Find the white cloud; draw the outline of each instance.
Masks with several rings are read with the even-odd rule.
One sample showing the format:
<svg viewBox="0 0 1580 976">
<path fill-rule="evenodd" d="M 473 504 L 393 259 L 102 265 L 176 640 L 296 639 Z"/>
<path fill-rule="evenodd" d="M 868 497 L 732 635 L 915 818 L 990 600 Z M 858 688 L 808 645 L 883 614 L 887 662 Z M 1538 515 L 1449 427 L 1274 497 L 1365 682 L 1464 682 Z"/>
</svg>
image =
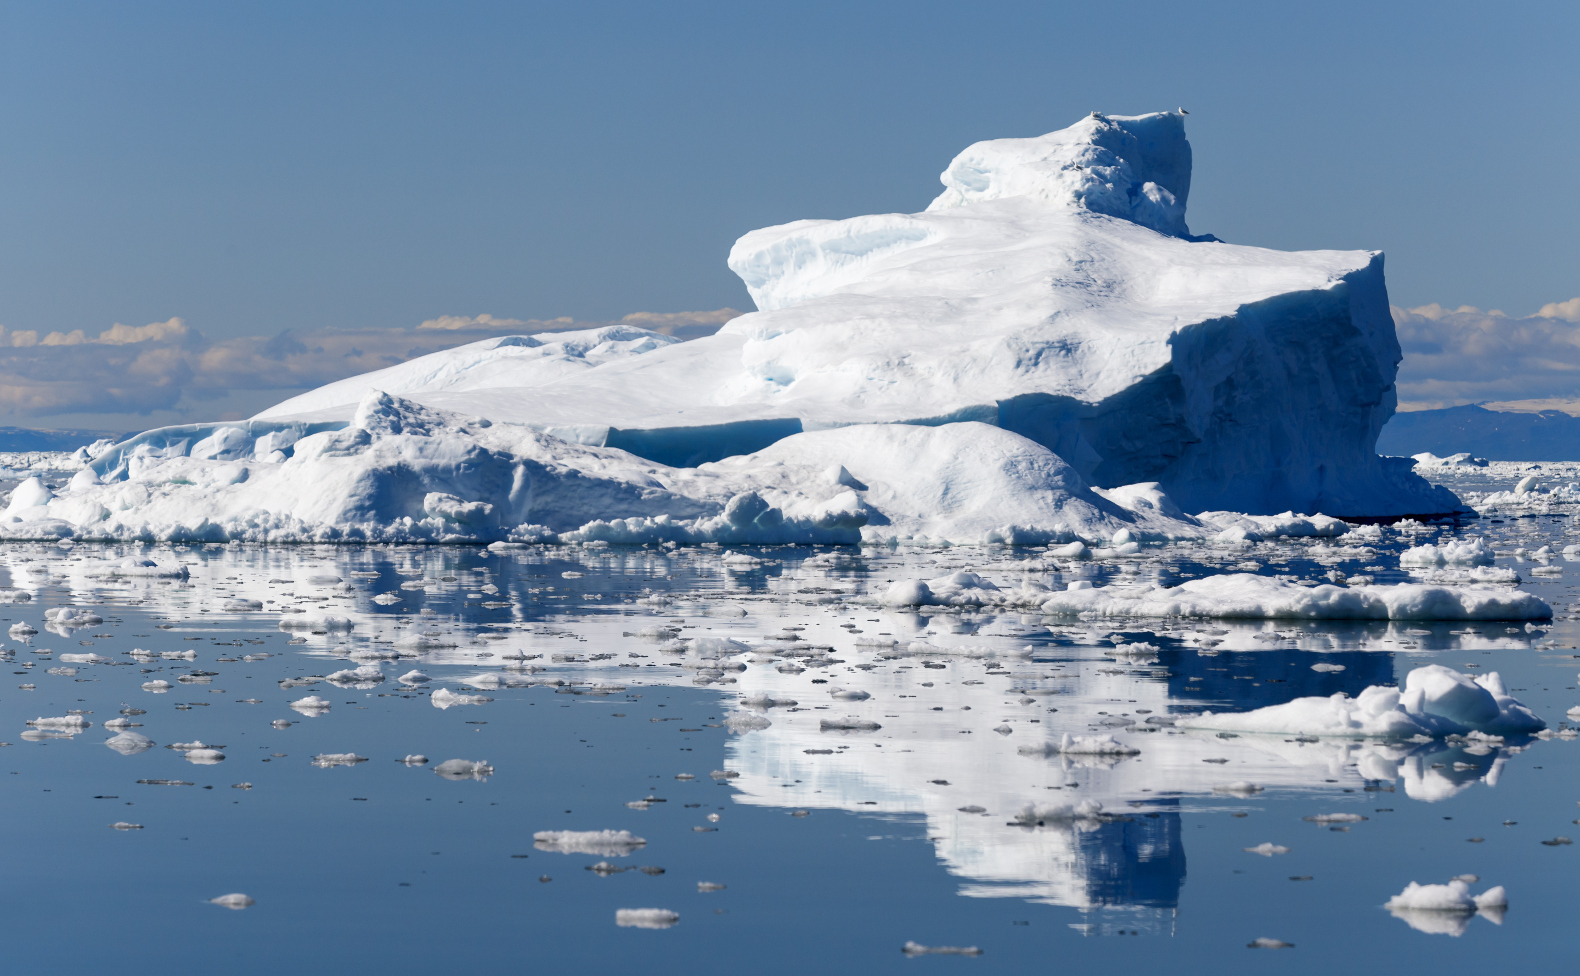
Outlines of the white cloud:
<svg viewBox="0 0 1580 976">
<path fill-rule="evenodd" d="M 487 313 L 476 316 L 461 316 L 447 315 L 423 321 L 417 328 L 421 330 L 440 330 L 451 331 L 476 328 L 510 328 L 530 324 L 526 321 L 511 319 L 499 319 Z M 552 321 L 568 323 L 574 321 L 568 317 Z"/>
<path fill-rule="evenodd" d="M 1410 309 L 1392 308 L 1403 356 L 1398 382 L 1400 404 L 1416 408 L 1446 406 L 1477 402 L 1580 397 L 1580 298 L 1545 305 L 1536 315 L 1516 319 L 1501 311 L 1462 306 L 1452 310 L 1433 304 Z"/>
</svg>

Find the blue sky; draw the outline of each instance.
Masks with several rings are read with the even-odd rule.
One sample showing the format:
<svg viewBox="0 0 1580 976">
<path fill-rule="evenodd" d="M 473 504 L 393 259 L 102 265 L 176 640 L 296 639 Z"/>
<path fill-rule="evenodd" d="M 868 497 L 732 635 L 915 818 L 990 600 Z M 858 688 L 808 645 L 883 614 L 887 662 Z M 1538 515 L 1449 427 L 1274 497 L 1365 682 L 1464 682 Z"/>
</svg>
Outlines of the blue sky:
<svg viewBox="0 0 1580 976">
<path fill-rule="evenodd" d="M 81 3 L 0 1 L 0 324 L 12 331 L 83 333 L 181 319 L 189 347 L 291 334 L 408 330 L 443 315 L 608 321 L 633 313 L 752 307 L 723 258 L 741 232 L 793 219 L 921 209 L 938 191 L 937 173 L 970 141 L 1059 129 L 1092 109 L 1123 114 L 1186 106 L 1196 163 L 1189 223 L 1230 241 L 1280 248 L 1383 248 L 1395 305 L 1498 308 L 1518 317 L 1580 294 L 1573 240 L 1580 204 L 1568 188 L 1580 150 L 1573 38 L 1580 34 L 1580 5 L 1421 3 L 850 4 L 630 3 Z M 215 380 L 203 394 L 182 386 L 209 367 L 188 355 L 165 399 L 23 398 L 0 403 L 0 423 L 132 417 L 124 426 L 261 407 L 290 393 L 265 377 L 244 395 Z"/>
</svg>

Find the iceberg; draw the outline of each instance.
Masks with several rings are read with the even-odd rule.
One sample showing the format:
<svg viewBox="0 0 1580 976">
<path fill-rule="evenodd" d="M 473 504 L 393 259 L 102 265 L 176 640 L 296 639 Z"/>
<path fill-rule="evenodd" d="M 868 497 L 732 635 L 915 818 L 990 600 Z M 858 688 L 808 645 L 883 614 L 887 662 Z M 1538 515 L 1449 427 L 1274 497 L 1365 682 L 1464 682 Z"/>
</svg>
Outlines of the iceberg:
<svg viewBox="0 0 1580 976">
<path fill-rule="evenodd" d="M 1281 517 L 1323 534 L 1320 517 L 1422 516 L 1457 511 L 1459 499 L 1413 473 L 1414 460 L 1376 456 L 1377 433 L 1393 413 L 1400 350 L 1389 313 L 1380 252 L 1280 252 L 1191 235 L 1185 221 L 1192 153 L 1178 112 L 1129 117 L 1095 115 L 1044 137 L 981 141 L 958 155 L 940 177 L 945 189 L 923 212 L 798 221 L 745 234 L 728 257 L 758 306 L 711 336 L 685 342 L 629 326 L 484 340 L 312 390 L 243 421 L 157 428 L 104 449 L 58 493 L 35 479 L 17 488 L 0 518 L 0 537 L 219 541 L 884 543 L 897 544 L 1100 542 L 1196 537 L 1227 530 L 1185 513 L 1210 511 Z M 1244 539 L 1277 525 L 1249 520 L 1232 528 Z"/>
</svg>

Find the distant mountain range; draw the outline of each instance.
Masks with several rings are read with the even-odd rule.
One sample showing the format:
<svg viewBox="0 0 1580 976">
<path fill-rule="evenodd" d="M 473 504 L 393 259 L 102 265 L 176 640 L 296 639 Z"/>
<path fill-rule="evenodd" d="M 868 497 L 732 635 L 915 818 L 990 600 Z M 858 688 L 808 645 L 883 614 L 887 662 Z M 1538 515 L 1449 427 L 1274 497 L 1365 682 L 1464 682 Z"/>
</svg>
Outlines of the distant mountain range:
<svg viewBox="0 0 1580 976">
<path fill-rule="evenodd" d="M 1465 452 L 1492 460 L 1552 461 L 1580 460 L 1580 419 L 1560 410 L 1516 411 L 1491 410 L 1479 405 L 1467 405 L 1449 408 L 1398 413 L 1384 426 L 1377 444 L 1377 452 L 1382 455 L 1405 456 L 1428 452 L 1442 456 Z"/>
</svg>

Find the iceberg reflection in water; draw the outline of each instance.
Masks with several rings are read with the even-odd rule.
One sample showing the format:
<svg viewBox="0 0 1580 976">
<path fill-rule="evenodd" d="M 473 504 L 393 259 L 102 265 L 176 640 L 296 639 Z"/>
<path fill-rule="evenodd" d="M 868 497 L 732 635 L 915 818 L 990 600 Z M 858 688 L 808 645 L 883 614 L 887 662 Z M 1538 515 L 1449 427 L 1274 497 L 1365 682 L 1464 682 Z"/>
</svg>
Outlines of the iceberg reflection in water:
<svg viewBox="0 0 1580 976">
<path fill-rule="evenodd" d="M 1574 694 L 1530 670 L 1552 659 L 1564 624 L 1066 618 L 967 607 L 906 610 L 878 602 L 893 580 L 968 571 L 1006 583 L 1161 583 L 1245 563 L 1245 546 L 1185 552 L 1159 545 L 1101 564 L 1012 549 L 948 550 L 372 547 L 28 545 L 0 552 L 14 596 L 10 621 L 42 623 L 45 606 L 75 606 L 81 613 L 52 614 L 61 631 L 19 635 L 11 658 L 38 688 L 1 698 L 19 731 L 26 719 L 92 711 L 86 742 L 123 706 L 138 727 L 95 754 L 171 791 L 245 763 L 246 794 L 332 818 L 330 800 L 378 813 L 376 781 L 425 753 L 440 773 L 389 782 L 383 801 L 404 797 L 456 824 L 484 792 L 492 804 L 541 793 L 558 812 L 500 824 L 495 850 L 517 847 L 545 891 L 570 892 L 565 875 L 598 879 L 620 903 L 597 907 L 598 932 L 646 894 L 611 887 L 638 877 L 717 880 L 721 908 L 751 896 L 750 872 L 724 877 L 715 863 L 688 870 L 689 846 L 750 831 L 754 847 L 794 850 L 801 841 L 763 823 L 813 823 L 861 838 L 926 842 L 934 855 L 905 880 L 863 876 L 859 857 L 817 884 L 854 885 L 893 899 L 892 885 L 948 885 L 939 918 L 977 906 L 1040 906 L 1028 921 L 1091 936 L 1140 933 L 1189 940 L 1233 924 L 1211 906 L 1286 899 L 1287 878 L 1353 876 L 1358 892 L 1337 898 L 1348 926 L 1370 911 L 1403 930 L 1379 905 L 1409 882 L 1452 876 L 1492 825 L 1459 828 L 1480 787 L 1529 789 L 1570 754 L 1561 719 Z M 1469 675 L 1502 670 L 1516 695 L 1555 726 L 1541 736 L 1457 736 L 1395 741 L 1180 728 L 1180 718 L 1206 710 L 1234 713 L 1402 683 L 1411 670 L 1435 662 Z M 1410 877 L 1377 873 L 1363 854 L 1414 813 L 1463 847 Z M 532 843 L 532 832 L 625 830 L 648 841 L 630 870 L 597 872 L 590 853 Z M 1353 571 L 1320 542 L 1293 540 L 1254 550 L 1291 577 Z M 159 742 L 229 742 L 224 765 L 155 767 L 168 750 L 125 746 L 144 735 Z M 908 929 L 887 951 L 909 941 L 1004 951 L 1002 940 L 976 928 L 955 934 Z M 633 767 L 646 776 L 602 806 L 568 791 Z M 69 735 L 44 747 L 52 789 L 83 773 Z M 654 909 L 685 918 L 661 937 L 688 938 L 714 916 L 653 894 Z M 260 882 L 210 874 L 203 884 L 246 888 L 260 911 L 284 911 Z M 143 837 L 168 834 L 169 817 L 131 795 Z M 76 675 L 45 675 L 48 646 L 69 642 Z M 1353 561 L 1376 564 L 1419 539 L 1400 532 Z M 1463 920 L 1411 917 L 1412 932 L 1475 933 Z M 106 571 L 134 557 L 187 572 L 128 576 Z M 1502 870 L 1518 921 L 1534 879 Z M 1232 932 L 1234 947 L 1262 935 L 1309 946 L 1303 930 Z M 707 703 L 705 714 L 659 711 L 680 692 Z M 548 765 L 574 756 L 575 780 L 549 780 Z M 367 758 L 339 769 L 314 769 L 312 756 Z M 310 779 L 269 782 L 298 760 Z M 772 911 L 794 888 L 759 891 Z M 1246 889 L 1234 896 L 1222 878 L 1244 876 Z M 685 816 L 680 838 L 660 817 Z M 465 734 L 443 745 L 428 728 Z M 164 696 L 141 687 L 168 678 Z"/>
</svg>

